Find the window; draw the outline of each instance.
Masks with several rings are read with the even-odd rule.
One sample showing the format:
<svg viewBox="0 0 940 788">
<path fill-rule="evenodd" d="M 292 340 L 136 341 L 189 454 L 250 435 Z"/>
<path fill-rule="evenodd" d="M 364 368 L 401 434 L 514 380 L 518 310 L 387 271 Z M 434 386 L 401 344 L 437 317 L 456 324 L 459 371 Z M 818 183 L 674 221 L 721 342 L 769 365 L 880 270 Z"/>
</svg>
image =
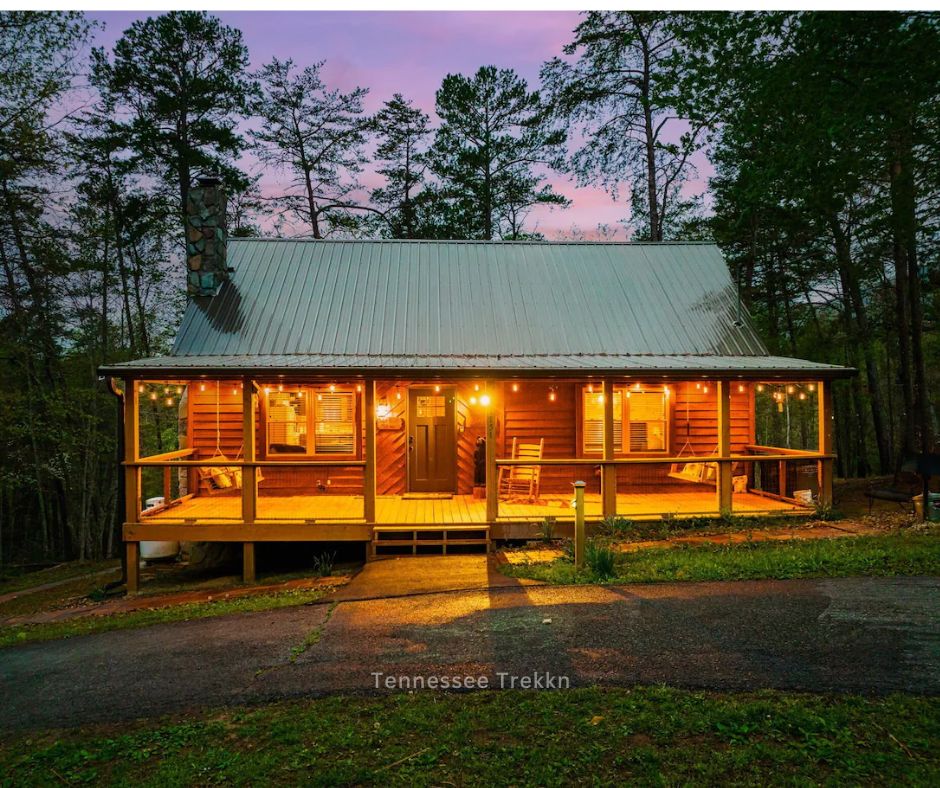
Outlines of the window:
<svg viewBox="0 0 940 788">
<path fill-rule="evenodd" d="M 315 389 L 300 388 L 288 391 L 268 391 L 266 403 L 266 446 L 268 455 L 341 456 L 355 455 L 357 446 L 356 395 L 351 391 L 319 391 Z"/>
<path fill-rule="evenodd" d="M 636 390 L 623 387 L 615 387 L 613 408 L 614 412 L 614 444 L 616 453 L 645 452 L 666 452 L 668 439 L 668 392 L 663 388 Z M 603 454 L 603 423 L 604 401 L 603 394 L 584 388 L 582 394 L 582 448 L 584 454 Z M 628 424 L 626 432 L 622 426 Z"/>
</svg>

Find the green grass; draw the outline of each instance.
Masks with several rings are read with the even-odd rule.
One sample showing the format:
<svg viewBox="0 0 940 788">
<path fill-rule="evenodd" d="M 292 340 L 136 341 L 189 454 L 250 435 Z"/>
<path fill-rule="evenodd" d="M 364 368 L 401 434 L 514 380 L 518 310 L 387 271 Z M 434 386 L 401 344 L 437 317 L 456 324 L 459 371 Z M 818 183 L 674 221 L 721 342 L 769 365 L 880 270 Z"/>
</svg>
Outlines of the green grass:
<svg viewBox="0 0 940 788">
<path fill-rule="evenodd" d="M 146 609 L 103 616 L 87 616 L 66 621 L 35 624 L 14 625 L 0 629 L 0 648 L 28 642 L 65 638 L 97 632 L 145 627 L 157 624 L 190 620 L 230 614 L 256 612 L 310 603 L 322 597 L 327 590 L 322 588 L 307 589 L 293 589 L 272 593 L 237 598 L 188 603 L 153 609 Z"/>
<path fill-rule="evenodd" d="M 816 577 L 920 575 L 940 575 L 940 537 L 935 533 L 906 533 L 883 536 L 865 536 L 829 539 L 747 542 L 729 545 L 678 545 L 672 548 L 650 549 L 618 554 L 613 575 L 600 579 L 588 570 L 577 571 L 568 557 L 549 563 L 502 565 L 501 570 L 507 575 L 553 583 L 591 583 L 595 582 L 638 583 L 674 581 L 711 581 Z"/>
<path fill-rule="evenodd" d="M 116 569 L 120 566 L 120 562 L 114 559 L 97 561 L 74 561 L 60 564 L 36 571 L 25 572 L 15 567 L 7 566 L 0 566 L 0 594 L 15 591 L 62 580 L 84 577 L 102 570 Z M 107 582 L 110 578 L 103 576 L 101 582 Z"/>
<path fill-rule="evenodd" d="M 940 784 L 940 707 L 934 699 L 897 695 L 879 699 L 779 693 L 719 694 L 660 688 L 586 689 L 550 692 L 489 691 L 459 694 L 418 693 L 381 697 L 334 697 L 107 728 L 19 735 L 0 745 L 0 785 L 104 784 L 169 786 L 198 784 L 271 785 L 312 784 L 442 785 L 687 784 L 709 785 Z"/>
</svg>

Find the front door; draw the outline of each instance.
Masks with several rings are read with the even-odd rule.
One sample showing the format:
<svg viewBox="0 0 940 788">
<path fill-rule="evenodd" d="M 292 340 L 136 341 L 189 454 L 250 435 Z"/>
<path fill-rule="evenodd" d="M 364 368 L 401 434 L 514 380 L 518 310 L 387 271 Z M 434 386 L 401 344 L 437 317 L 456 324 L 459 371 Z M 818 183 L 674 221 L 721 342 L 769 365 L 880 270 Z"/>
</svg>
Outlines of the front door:
<svg viewBox="0 0 940 788">
<path fill-rule="evenodd" d="M 455 397 L 455 389 L 451 387 L 426 387 L 409 389 L 409 492 L 455 492 L 456 484 Z"/>
</svg>

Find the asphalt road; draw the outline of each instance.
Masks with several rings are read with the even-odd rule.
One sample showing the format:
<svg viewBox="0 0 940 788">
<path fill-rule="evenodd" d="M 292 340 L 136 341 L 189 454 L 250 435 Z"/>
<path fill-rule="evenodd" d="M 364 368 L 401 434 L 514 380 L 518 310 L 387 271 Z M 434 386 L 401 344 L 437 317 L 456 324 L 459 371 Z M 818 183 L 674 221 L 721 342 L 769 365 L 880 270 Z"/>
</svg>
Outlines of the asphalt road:
<svg viewBox="0 0 940 788">
<path fill-rule="evenodd" d="M 97 634 L 0 650 L 0 728 L 40 728 L 125 720 L 199 708 L 341 692 L 376 692 L 376 671 L 391 677 L 486 676 L 491 687 L 507 686 L 512 676 L 566 677 L 571 686 L 658 683 L 694 688 L 737 689 L 776 688 L 813 691 L 883 693 L 899 690 L 940 695 L 940 577 L 814 580 L 592 587 L 515 586 L 360 600 L 318 605 Z M 291 651 L 318 629 L 320 640 L 292 660 Z"/>
</svg>

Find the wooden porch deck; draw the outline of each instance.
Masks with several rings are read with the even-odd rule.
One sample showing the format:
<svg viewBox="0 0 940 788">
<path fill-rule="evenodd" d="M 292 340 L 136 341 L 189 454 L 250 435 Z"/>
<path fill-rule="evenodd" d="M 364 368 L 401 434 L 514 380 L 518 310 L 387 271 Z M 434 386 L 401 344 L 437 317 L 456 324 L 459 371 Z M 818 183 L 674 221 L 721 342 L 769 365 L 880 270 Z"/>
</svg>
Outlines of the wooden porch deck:
<svg viewBox="0 0 940 788">
<path fill-rule="evenodd" d="M 486 501 L 467 495 L 455 495 L 449 498 L 410 498 L 388 495 L 376 498 L 376 524 L 405 525 L 471 523 L 483 525 L 486 521 Z M 321 495 L 292 495 L 288 496 L 258 496 L 258 520 L 282 522 L 361 522 L 363 517 L 363 496 Z M 657 494 L 618 494 L 616 511 L 626 517 L 658 516 L 663 513 L 679 515 L 717 514 L 715 492 L 670 492 Z M 152 514 L 142 515 L 141 522 L 158 522 L 239 521 L 241 512 L 241 498 L 233 496 L 197 496 Z M 498 521 L 531 521 L 553 516 L 560 520 L 574 518 L 569 497 L 543 496 L 536 504 L 523 501 L 500 501 Z M 733 513 L 742 515 L 801 510 L 798 505 L 750 493 L 734 493 L 733 498 Z M 602 515 L 600 494 L 586 494 L 586 517 L 596 519 Z"/>
</svg>

